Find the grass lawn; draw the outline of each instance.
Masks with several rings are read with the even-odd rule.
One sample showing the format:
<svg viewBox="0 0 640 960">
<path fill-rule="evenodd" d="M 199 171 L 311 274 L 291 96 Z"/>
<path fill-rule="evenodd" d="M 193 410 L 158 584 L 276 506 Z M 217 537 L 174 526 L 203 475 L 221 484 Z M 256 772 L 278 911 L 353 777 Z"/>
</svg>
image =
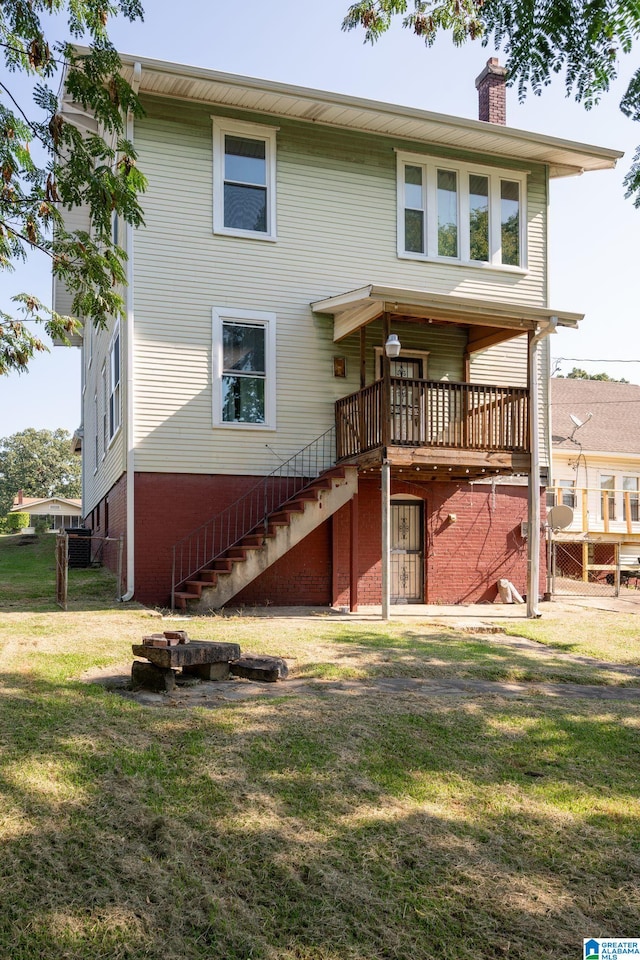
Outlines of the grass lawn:
<svg viewBox="0 0 640 960">
<path fill-rule="evenodd" d="M 559 650 L 579 655 L 584 655 L 612 662 L 640 665 L 640 619 L 637 615 L 609 613 L 595 609 L 582 608 L 571 615 L 558 620 L 550 619 L 521 621 L 515 629 L 513 622 L 501 624 L 507 634 L 524 636 Z"/>
<path fill-rule="evenodd" d="M 245 701 L 210 709 L 147 708 L 79 679 L 87 668 L 130 660 L 130 643 L 161 624 L 152 612 L 99 600 L 109 579 L 98 571 L 93 601 L 91 581 L 66 613 L 54 608 L 49 597 L 15 578 L 10 603 L 0 611 L 0 840 L 0 956 L 18 960 L 269 960 L 482 960 L 579 957 L 584 936 L 634 936 L 640 928 L 640 805 L 638 795 L 640 706 L 629 703 L 547 699 L 534 693 L 521 699 L 396 696 L 291 696 Z M 245 649 L 289 656 L 294 677 L 453 676 L 617 682 L 621 675 L 585 663 L 568 663 L 553 649 L 531 654 L 486 636 L 477 638 L 424 624 L 335 623 L 328 617 L 292 621 L 217 617 L 184 622 L 191 636 L 238 640 Z M 0 540 L 0 584 L 12 581 L 10 546 Z M 34 567 L 50 561 L 33 553 Z"/>
</svg>

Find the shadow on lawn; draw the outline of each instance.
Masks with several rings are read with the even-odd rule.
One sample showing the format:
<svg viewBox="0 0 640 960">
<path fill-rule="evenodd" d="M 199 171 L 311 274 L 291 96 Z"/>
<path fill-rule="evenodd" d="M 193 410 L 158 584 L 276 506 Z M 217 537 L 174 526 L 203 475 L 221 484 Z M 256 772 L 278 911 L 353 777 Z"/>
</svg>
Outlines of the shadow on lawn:
<svg viewBox="0 0 640 960">
<path fill-rule="evenodd" d="M 613 683 L 621 685 L 636 685 L 640 683 L 640 668 L 628 665 L 609 664 L 587 657 L 563 656 L 561 652 L 548 647 L 526 649 L 518 648 L 517 643 L 502 643 L 450 630 L 445 633 L 438 629 L 387 633 L 339 628 L 321 638 L 336 650 L 343 644 L 346 650 L 341 653 L 336 664 L 319 661 L 303 664 L 295 674 L 302 677 L 352 675 L 360 678 L 390 676 L 429 678 L 472 677 L 488 680 L 532 682 L 537 681 L 573 682 L 605 685 Z"/>
<path fill-rule="evenodd" d="M 6 673 L 1 679 L 2 752 L 0 756 L 4 888 L 0 925 L 0 954 L 24 960 L 206 958 L 210 960 L 387 960 L 391 958 L 563 958 L 578 953 L 582 936 L 637 929 L 640 918 L 635 886 L 639 829 L 636 791 L 639 749 L 633 723 L 639 712 L 625 707 L 599 715 L 587 705 L 553 706 L 535 703 L 436 704 L 400 697 L 383 702 L 366 698 L 352 704 L 294 700 L 242 704 L 218 711 L 149 711 L 90 686 L 49 683 Z"/>
</svg>

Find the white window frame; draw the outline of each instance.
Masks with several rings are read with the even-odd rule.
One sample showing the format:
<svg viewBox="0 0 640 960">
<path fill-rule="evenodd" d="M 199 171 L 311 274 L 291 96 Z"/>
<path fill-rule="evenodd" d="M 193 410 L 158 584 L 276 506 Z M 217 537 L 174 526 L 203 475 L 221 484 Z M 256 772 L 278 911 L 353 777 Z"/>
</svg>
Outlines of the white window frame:
<svg viewBox="0 0 640 960">
<path fill-rule="evenodd" d="M 87 331 L 87 370 L 91 368 L 93 356 L 93 347 L 94 335 L 93 322 L 89 319 L 84 321 L 85 327 Z"/>
<path fill-rule="evenodd" d="M 99 416 L 98 395 L 97 390 L 94 393 L 93 402 L 95 427 L 94 440 L 94 475 L 96 475 L 98 471 L 99 453 Z"/>
<path fill-rule="evenodd" d="M 275 242 L 277 238 L 276 164 L 276 144 L 278 127 L 257 124 L 213 116 L 213 233 L 218 234 Z M 266 183 L 267 199 L 266 207 L 267 227 L 266 232 L 245 230 L 224 226 L 224 191 L 225 135 L 233 135 L 265 142 Z"/>
<path fill-rule="evenodd" d="M 276 314 L 271 312 L 246 310 L 223 307 L 213 307 L 212 314 L 212 417 L 213 426 L 229 429 L 272 431 L 276 429 Z M 265 423 L 252 423 L 231 421 L 224 421 L 222 417 L 223 400 L 222 391 L 223 367 L 223 325 L 225 321 L 234 321 L 262 327 L 265 331 Z"/>
<path fill-rule="evenodd" d="M 618 512 L 619 476 L 614 472 L 606 473 L 600 472 L 599 477 L 600 485 L 599 506 L 600 520 L 604 521 L 606 518 L 610 522 L 618 520 Z M 605 500 L 604 493 L 607 494 L 606 500 L 608 507 L 609 517 L 605 518 L 604 504 Z M 613 488 L 603 486 L 603 482 L 606 478 L 607 481 L 613 481 Z"/>
<path fill-rule="evenodd" d="M 108 381 L 106 360 L 103 364 L 101 372 L 102 394 L 102 402 L 103 406 L 102 417 L 102 426 L 103 450 L 102 457 L 103 461 L 106 456 L 109 445 L 109 400 Z"/>
<path fill-rule="evenodd" d="M 527 273 L 527 172 L 489 166 L 462 163 L 443 157 L 396 151 L 397 165 L 397 254 L 399 258 L 448 264 L 522 274 Z M 437 170 L 451 171 L 457 173 L 458 193 L 458 258 L 438 255 L 437 206 Z M 489 261 L 470 260 L 469 201 L 469 177 L 474 174 L 489 178 Z M 422 170 L 425 252 L 405 251 L 404 194 L 405 176 L 404 169 L 406 165 L 420 167 Z M 519 183 L 520 203 L 520 265 L 502 264 L 501 180 Z"/>
<path fill-rule="evenodd" d="M 122 392 L 121 388 L 122 380 L 122 344 L 120 336 L 120 326 L 118 322 L 115 328 L 109 346 L 109 388 L 108 392 L 109 404 L 108 424 L 109 442 L 109 448 L 122 427 Z M 114 372 L 114 347 L 117 339 L 118 343 L 118 379 L 116 383 Z"/>
</svg>

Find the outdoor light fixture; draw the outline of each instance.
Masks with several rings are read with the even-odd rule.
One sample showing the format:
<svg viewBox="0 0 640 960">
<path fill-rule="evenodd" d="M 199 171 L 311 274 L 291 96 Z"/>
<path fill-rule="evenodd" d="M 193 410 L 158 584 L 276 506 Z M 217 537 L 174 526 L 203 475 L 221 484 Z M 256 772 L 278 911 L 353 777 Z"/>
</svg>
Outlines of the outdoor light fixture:
<svg viewBox="0 0 640 960">
<path fill-rule="evenodd" d="M 387 357 L 391 359 L 396 358 L 400 355 L 401 345 L 397 334 L 390 333 L 385 344 L 385 352 Z"/>
</svg>

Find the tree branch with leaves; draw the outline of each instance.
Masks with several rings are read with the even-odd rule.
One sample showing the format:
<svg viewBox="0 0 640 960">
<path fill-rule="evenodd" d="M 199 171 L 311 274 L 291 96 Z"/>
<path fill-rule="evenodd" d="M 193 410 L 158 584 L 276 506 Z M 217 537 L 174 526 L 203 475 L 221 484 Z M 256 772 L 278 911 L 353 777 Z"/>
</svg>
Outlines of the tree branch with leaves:
<svg viewBox="0 0 640 960">
<path fill-rule="evenodd" d="M 389 29 L 396 18 L 400 18 L 403 26 L 412 31 L 430 47 L 442 31 L 450 31 L 454 44 L 460 45 L 469 40 L 480 39 L 485 46 L 490 42 L 498 49 L 504 49 L 509 83 L 516 86 L 520 101 L 530 92 L 539 95 L 557 74 L 563 73 L 567 96 L 572 95 L 588 109 L 595 106 L 617 77 L 622 58 L 632 52 L 633 46 L 640 36 L 640 3 L 635 0 L 499 0 L 357 0 L 348 10 L 343 22 L 343 30 L 363 28 L 366 42 L 374 43 Z M 620 104 L 621 111 L 632 120 L 640 121 L 640 68 L 634 73 Z M 639 147 L 624 182 L 626 195 L 640 209 L 640 149 Z"/>
<path fill-rule="evenodd" d="M 33 354 L 47 348 L 31 323 L 39 324 L 52 338 L 66 340 L 85 322 L 103 328 L 111 317 L 123 317 L 124 306 L 121 289 L 126 280 L 126 253 L 113 236 L 114 215 L 136 228 L 144 223 L 139 197 L 146 185 L 132 144 L 125 137 L 127 115 L 142 116 L 142 108 L 133 90 L 122 76 L 119 57 L 107 34 L 109 19 L 120 14 L 132 21 L 143 17 L 139 0 L 28 0 L 3 0 L 0 10 L 0 52 L 7 68 L 0 86 L 0 270 L 11 271 L 36 250 L 50 257 L 54 277 L 67 288 L 72 298 L 72 315 L 62 316 L 27 292 L 16 293 L 12 298 L 15 308 L 12 315 L 0 310 L 0 374 L 25 370 Z M 67 96 L 86 113 L 86 122 L 78 123 L 64 111 L 50 83 L 62 73 Z M 20 74 L 35 80 L 30 105 L 21 104 L 10 79 Z M 86 210 L 87 230 L 68 230 L 64 213 L 76 208 Z M 51 42 L 45 33 L 45 22 L 65 24 L 67 39 Z M 87 41 L 87 49 L 79 53 L 74 44 Z"/>
</svg>

